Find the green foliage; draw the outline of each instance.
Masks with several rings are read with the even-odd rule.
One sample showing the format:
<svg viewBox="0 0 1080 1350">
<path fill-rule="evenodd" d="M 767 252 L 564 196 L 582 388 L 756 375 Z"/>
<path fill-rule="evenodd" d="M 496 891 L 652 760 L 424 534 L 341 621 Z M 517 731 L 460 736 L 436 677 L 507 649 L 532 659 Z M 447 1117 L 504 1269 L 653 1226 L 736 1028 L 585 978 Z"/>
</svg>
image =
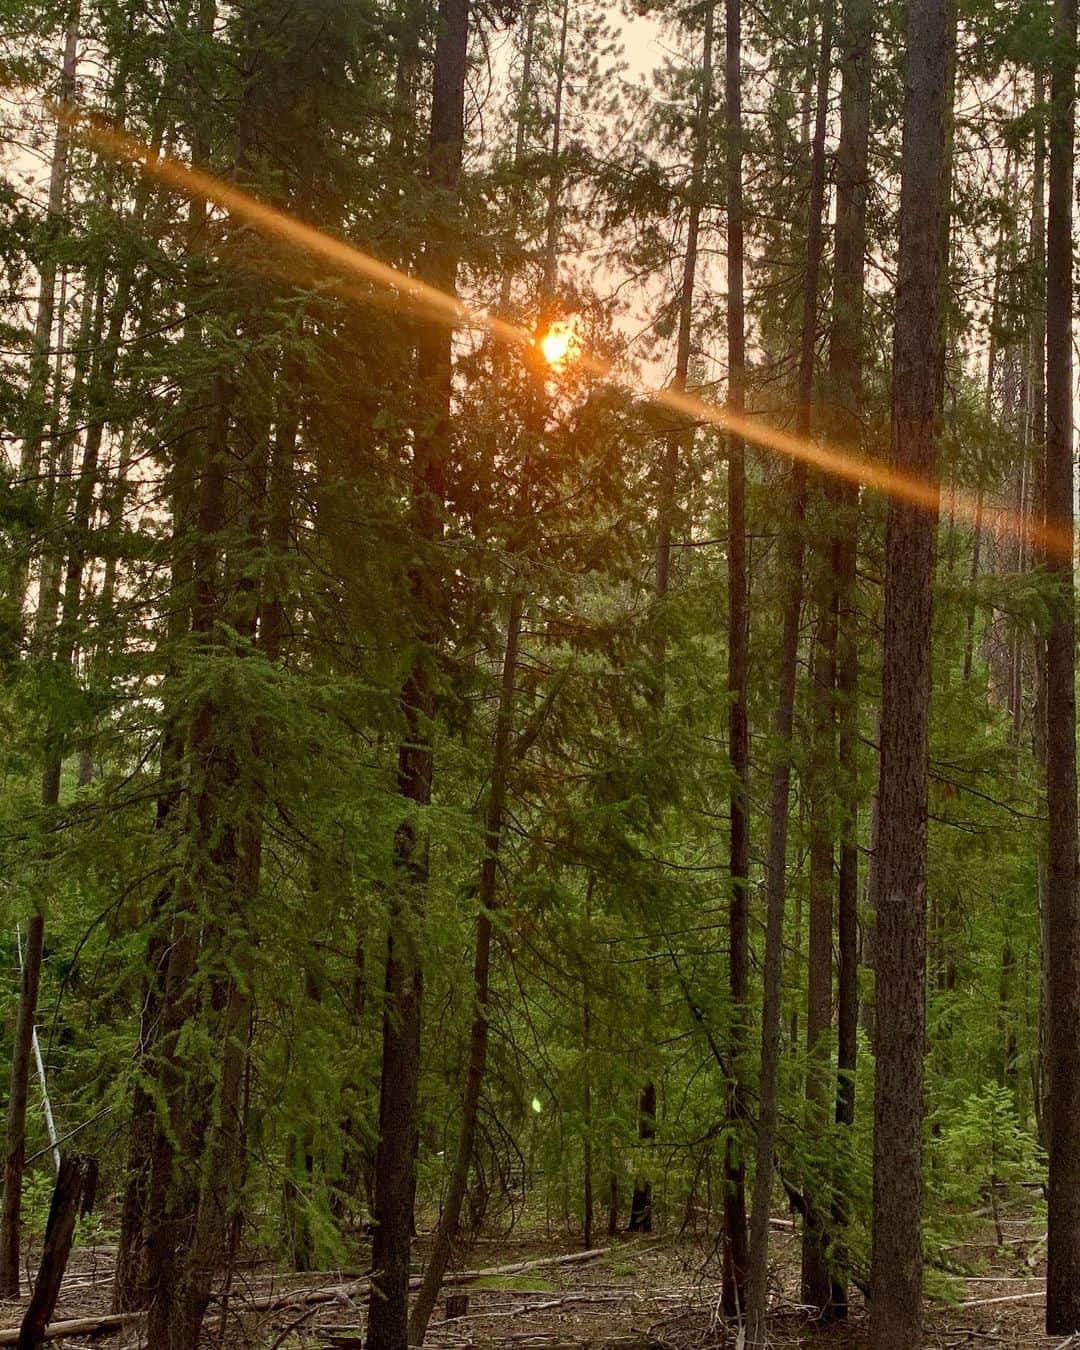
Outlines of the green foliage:
<svg viewBox="0 0 1080 1350">
<path fill-rule="evenodd" d="M 0 186 L 0 415 L 11 452 L 43 412 L 40 476 L 0 464 L 0 971 L 5 976 L 1 1048 L 10 1057 L 19 974 L 13 927 L 42 910 L 48 932 L 38 1017 L 58 1120 L 103 1157 L 105 1212 L 79 1238 L 109 1235 L 127 1177 L 127 1127 L 134 1085 L 146 1089 L 187 1184 L 212 1184 L 225 1166 L 202 1142 L 228 1135 L 226 1062 L 243 1063 L 242 1153 L 227 1190 L 243 1236 L 281 1259 L 328 1267 L 354 1258 L 371 1211 L 388 928 L 425 969 L 417 1210 L 433 1222 L 447 1191 L 475 1007 L 472 968 L 510 598 L 524 595 L 496 876 L 489 1053 L 462 1232 L 580 1228 L 588 1157 L 598 1232 L 614 1186 L 621 1223 L 634 1180 L 651 1180 L 657 1226 L 713 1241 L 720 1221 L 725 1150 L 752 1151 L 769 766 L 783 749 L 773 732 L 789 466 L 750 453 L 751 1003 L 735 1009 L 729 991 L 729 759 L 727 436 L 658 409 L 636 382 L 667 380 L 680 313 L 701 95 L 702 4 L 642 3 L 664 36 L 652 78 L 627 81 L 606 5 L 587 3 L 553 3 L 474 11 L 464 174 L 457 204 L 427 171 L 426 144 L 437 5 L 252 0 L 201 31 L 195 5 L 84 4 L 79 98 L 87 110 L 409 273 L 450 257 L 461 297 L 531 329 L 556 311 L 577 313 L 585 349 L 629 375 L 607 383 L 584 362 L 556 375 L 469 327 L 452 339 L 451 411 L 434 480 L 422 481 L 416 448 L 434 418 L 419 351 L 430 321 L 289 246 L 75 141 L 62 217 L 48 218 L 41 195 L 56 132 L 38 105 L 56 70 L 67 6 L 21 0 L 6 7 L 0 70 L 34 172 L 9 157 Z M 944 480 L 935 591 L 929 854 L 927 1254 L 937 1261 L 972 1209 L 1037 1177 L 1039 874 L 1043 815 L 1034 698 L 1055 583 L 993 505 L 1036 507 L 1030 162 L 1046 111 L 1028 97 L 1029 68 L 1053 49 L 1043 9 L 964 3 L 956 88 L 969 94 L 1006 80 L 1016 98 L 964 102 L 957 128 L 940 464 Z M 847 1216 L 829 1250 L 862 1276 L 870 1256 L 873 1055 L 860 1037 L 853 1128 L 807 1117 L 805 921 L 811 795 L 837 838 L 852 785 L 815 742 L 811 670 L 836 501 L 815 488 L 804 529 L 806 589 L 796 695 L 776 1193 Z M 768 1 L 745 14 L 744 104 L 752 416 L 789 428 L 802 320 L 815 14 Z M 903 9 L 877 14 L 859 455 L 887 454 Z M 862 931 L 873 933 L 866 885 L 878 760 L 884 500 L 864 491 L 857 514 L 855 770 Z M 719 33 L 714 53 L 687 383 L 720 403 L 726 394 L 725 147 Z M 827 328 L 833 258 L 823 269 L 814 435 L 833 438 Z M 655 571 L 664 461 L 677 439 L 670 587 L 658 596 Z M 432 740 L 435 768 L 430 802 L 405 799 L 398 775 L 413 734 Z M 140 1042 L 159 995 L 170 1015 L 172 1084 Z M 52 267 L 56 310 L 42 379 L 31 310 Z M 424 904 L 402 917 L 401 839 L 416 835 Z M 35 1164 L 24 1187 L 28 1232 L 41 1231 L 49 1172 Z M 419 669 L 434 697 L 410 732 L 401 691 Z M 41 807 L 41 767 L 60 755 L 60 803 Z M 751 1120 L 728 1119 L 731 1071 L 746 1083 Z M 167 991 L 168 962 L 189 937 L 196 955 Z M 863 1014 L 873 1009 L 873 971 L 861 970 Z M 42 1147 L 43 1123 L 32 1109 L 28 1151 Z M 655 1122 L 640 1110 L 646 1084 L 657 1094 Z"/>
<path fill-rule="evenodd" d="M 1017 1113 L 1014 1094 L 1008 1087 L 987 1083 L 979 1092 L 969 1095 L 960 1105 L 936 1118 L 931 1166 L 940 1179 L 939 1192 L 948 1203 L 961 1207 L 972 1207 L 993 1188 L 1001 1188 L 1003 1200 L 1016 1195 L 1020 1185 L 1040 1181 L 1042 1165 L 1037 1144 L 1030 1132 L 1024 1129 Z"/>
</svg>

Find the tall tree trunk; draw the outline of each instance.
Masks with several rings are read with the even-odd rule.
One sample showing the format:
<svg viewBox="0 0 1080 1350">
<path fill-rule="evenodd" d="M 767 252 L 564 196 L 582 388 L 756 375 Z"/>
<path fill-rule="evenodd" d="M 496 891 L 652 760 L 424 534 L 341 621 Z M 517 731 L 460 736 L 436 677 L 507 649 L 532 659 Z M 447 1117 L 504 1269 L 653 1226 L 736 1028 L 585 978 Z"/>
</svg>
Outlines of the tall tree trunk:
<svg viewBox="0 0 1080 1350">
<path fill-rule="evenodd" d="M 582 990 L 582 1028 L 583 1066 L 582 1101 L 583 1115 L 583 1248 L 591 1251 L 593 1244 L 594 1218 L 593 1116 L 592 1064 L 591 1060 L 592 1038 L 592 1010 L 589 972 L 586 967 Z M 586 920 L 590 919 L 588 902 L 586 908 Z"/>
<path fill-rule="evenodd" d="M 28 374 L 28 389 L 21 430 L 22 439 L 18 475 L 21 482 L 33 484 L 40 473 L 42 449 L 48 418 L 51 347 L 55 315 L 58 262 L 56 246 L 66 205 L 71 138 L 71 123 L 59 118 L 51 157 L 45 222 L 32 343 Z M 62 103 L 70 103 L 75 98 L 81 0 L 72 0 L 67 13 L 58 97 Z M 14 562 L 10 583 L 9 603 L 13 622 L 18 623 L 25 597 L 29 557 L 24 551 Z M 7 1293 L 3 1285 L 10 1275 L 5 1236 L 0 1230 L 0 1293 Z"/>
<path fill-rule="evenodd" d="M 498 863 L 511 755 L 518 648 L 523 608 L 523 592 L 516 587 L 511 596 L 492 758 L 492 776 L 485 818 L 484 851 L 477 892 L 478 910 L 473 979 L 473 1009 L 468 1066 L 460 1114 L 460 1125 L 454 1162 L 433 1245 L 409 1320 L 409 1344 L 421 1346 L 456 1239 L 471 1165 L 481 1092 L 486 1071 L 489 1035 L 489 997 L 492 919 L 497 903 Z"/>
<path fill-rule="evenodd" d="M 522 70 L 515 109 L 514 178 L 507 224 L 507 253 L 517 247 L 518 238 L 517 234 L 521 213 L 526 142 L 532 93 L 538 0 L 528 0 L 524 16 L 524 35 L 522 55 Z M 506 313 L 510 300 L 515 268 L 507 263 L 502 270 L 499 307 L 501 313 Z"/>
<path fill-rule="evenodd" d="M 25 1126 L 31 1054 L 44 949 L 45 914 L 40 906 L 27 923 L 27 941 L 14 1040 L 8 1111 L 3 1196 L 0 1202 L 0 1287 L 10 1288 L 17 1297 L 19 1282 L 19 1256 L 22 1178 L 25 1153 Z M 52 645 L 51 658 L 60 672 L 73 666 L 78 640 L 84 570 L 86 565 L 101 437 L 92 424 L 81 458 L 73 508 L 73 516 L 61 558 L 66 555 L 59 622 Z M 66 745 L 65 730 L 52 719 L 46 727 L 40 805 L 49 812 L 59 805 L 62 763 Z M 42 625 L 42 637 L 48 636 L 52 621 Z M 95 352 L 92 365 L 100 363 L 100 351 Z"/>
<path fill-rule="evenodd" d="M 686 241 L 679 298 L 676 356 L 672 387 L 681 393 L 686 389 L 692 342 L 694 294 L 697 272 L 704 178 L 708 159 L 713 86 L 713 56 L 715 3 L 707 3 L 703 16 L 701 80 L 693 143 Z M 660 683 L 657 710 L 663 709 L 666 678 L 666 620 L 662 607 L 670 589 L 671 550 L 681 447 L 689 450 L 693 442 L 693 430 L 675 429 L 667 436 L 660 468 L 655 557 L 655 596 L 661 611 L 655 659 Z M 630 1209 L 628 1231 L 651 1231 L 651 1182 L 643 1169 L 636 1178 Z M 643 1142 L 655 1136 L 656 1085 L 650 1080 L 643 1085 L 639 1101 L 639 1137 Z M 646 992 L 650 1002 L 655 996 L 654 989 Z M 642 1149 L 643 1167 L 648 1153 Z"/>
<path fill-rule="evenodd" d="M 747 688 L 749 606 L 745 506 L 745 449 L 741 436 L 728 432 L 728 648 L 729 750 L 734 781 L 730 800 L 729 907 L 729 985 L 736 1039 L 733 1078 L 728 1087 L 726 1106 L 728 1129 L 724 1163 L 724 1248 L 722 1306 L 728 1316 L 742 1312 L 748 1259 L 744 1162 L 741 1141 L 745 1070 L 746 1014 L 749 991 L 749 742 Z M 725 0 L 725 166 L 727 209 L 727 313 L 728 405 L 737 416 L 745 409 L 746 373 L 745 346 L 743 189 L 742 177 L 741 0 Z"/>
<path fill-rule="evenodd" d="M 766 1318 L 768 1241 L 776 1131 L 781 1012 L 781 986 L 792 741 L 800 614 L 803 595 L 803 526 L 806 501 L 806 467 L 798 462 L 791 469 L 791 498 L 784 540 L 782 577 L 783 601 L 777 704 L 774 720 L 775 758 L 772 767 L 766 889 L 766 933 L 760 1099 L 747 1292 L 747 1344 L 767 1344 Z M 825 181 L 825 139 L 832 43 L 832 0 L 826 0 L 821 16 L 811 157 L 802 322 L 798 376 L 796 436 L 808 440 L 811 426 Z M 819 889 L 817 909 L 811 914 L 812 936 L 818 940 L 811 954 L 820 956 L 822 904 L 831 916 L 831 897 Z M 817 1307 L 826 1306 L 829 1292 L 827 1272 L 822 1259 L 817 1279 L 808 1281 Z M 831 917 L 827 919 L 825 971 L 825 1031 L 830 1019 L 828 1001 L 831 990 Z M 814 1015 L 820 1020 L 821 971 L 817 971 L 817 984 L 812 990 Z M 824 1030 L 807 1020 L 808 1045 Z M 808 1269 L 804 1252 L 804 1287 Z"/>
<path fill-rule="evenodd" d="M 543 257 L 542 289 L 545 303 L 555 289 L 558 269 L 558 251 L 561 228 L 561 207 L 563 180 L 562 147 L 563 105 L 566 82 L 566 62 L 569 26 L 570 0 L 563 0 L 560 23 L 560 38 L 552 118 L 551 162 L 545 218 L 545 239 Z"/>
<path fill-rule="evenodd" d="M 21 1229 L 21 1198 L 25 1153 L 25 1130 L 32 1046 L 44 948 L 44 912 L 39 908 L 29 919 L 13 1047 L 6 1128 L 3 1191 L 0 1201 L 0 1296 L 18 1297 Z M 47 233 L 41 265 L 19 469 L 20 478 L 31 483 L 39 476 L 49 397 L 51 344 L 55 317 L 57 262 L 54 249 L 56 230 L 65 208 L 71 127 L 62 119 L 58 124 L 51 163 L 46 220 Z M 66 632 L 54 641 L 53 631 L 60 599 L 59 578 L 65 551 L 58 546 L 52 567 L 43 553 L 36 640 L 44 656 L 51 656 L 58 666 L 64 663 L 62 647 L 69 640 L 73 651 L 77 616 L 70 611 L 63 621 Z M 60 95 L 65 101 L 74 97 L 80 8 L 77 2 L 70 8 L 66 25 Z M 56 727 L 48 728 L 41 791 L 42 806 L 48 810 L 58 804 L 60 773 Z M 9 601 L 13 625 L 20 624 L 29 561 L 25 555 L 15 560 Z M 82 330 L 88 336 L 100 292 L 87 282 Z M 87 358 L 81 352 L 74 384 L 81 385 Z M 59 419 L 60 369 L 58 357 L 54 418 Z M 54 493 L 59 494 L 64 474 L 60 463 L 53 477 Z M 74 456 L 74 437 L 61 440 L 68 454 Z"/>
<path fill-rule="evenodd" d="M 870 62 L 873 16 L 870 0 L 845 0 L 843 7 L 841 110 L 836 170 L 836 213 L 829 368 L 833 405 L 836 411 L 836 439 L 842 446 L 858 451 L 861 441 L 863 319 L 866 240 L 867 171 L 870 123 Z M 855 595 L 859 520 L 858 490 L 845 483 L 839 487 L 838 525 L 832 542 L 837 593 L 838 646 L 837 651 L 838 749 L 840 791 L 839 863 L 837 887 L 838 935 L 838 1032 L 836 1122 L 849 1127 L 854 1123 L 858 1012 L 858 644 Z M 846 1219 L 842 1183 L 837 1186 L 831 1303 L 837 1319 L 846 1316 L 847 1298 L 843 1235 Z"/>
<path fill-rule="evenodd" d="M 254 907 L 260 881 L 264 817 L 272 800 L 270 730 L 260 714 L 223 703 L 219 687 L 212 678 L 187 712 L 182 832 L 184 847 L 161 916 L 169 941 L 153 1066 L 157 1103 L 146 1224 L 147 1271 L 152 1283 L 146 1326 L 150 1343 L 172 1350 L 196 1345 L 215 1279 L 229 1267 L 241 1229 L 239 1205 L 245 1177 Z M 212 377 L 209 424 L 193 454 L 196 510 L 191 569 L 191 627 L 200 655 L 214 665 L 276 662 L 272 619 L 259 633 L 268 577 L 268 490 L 273 419 L 272 380 L 264 365 L 268 332 L 265 296 L 252 282 L 223 311 L 222 326 L 244 358 L 240 372 L 219 368 Z M 234 127 L 235 173 L 242 178 L 250 172 L 252 132 L 261 115 L 262 64 L 249 29 L 241 43 L 253 59 L 245 66 Z M 232 235 L 225 262 L 243 262 L 244 236 Z M 213 18 L 213 0 L 203 0 L 199 21 Z M 227 1313 L 228 1281 L 222 1299 Z"/>
<path fill-rule="evenodd" d="M 1029 324 L 1030 338 L 1031 461 L 1033 470 L 1032 518 L 1036 528 L 1046 524 L 1046 314 L 1045 310 L 1046 228 L 1045 196 L 1046 144 L 1040 122 L 1036 118 L 1030 232 L 1031 272 Z M 1048 989 L 1049 955 L 1049 934 L 1047 920 L 1047 873 L 1046 836 L 1040 840 L 1037 869 L 1040 946 L 1040 982 L 1038 1048 L 1034 1069 L 1035 1112 L 1041 1146 L 1048 1149 L 1048 1122 L 1047 1103 L 1050 1005 Z M 1045 812 L 1047 724 L 1046 689 L 1046 644 L 1044 631 L 1034 626 L 1034 693 L 1032 715 L 1032 748 L 1037 770 L 1039 797 Z M 1041 67 L 1035 71 L 1033 107 L 1041 113 L 1045 98 L 1045 82 Z M 1045 550 L 1037 535 L 1033 540 L 1032 565 L 1045 566 Z"/>
<path fill-rule="evenodd" d="M 994 256 L 995 268 L 990 316 L 985 397 L 985 412 L 988 427 L 993 415 L 995 386 L 998 361 L 998 333 L 1000 328 L 1003 284 L 1003 258 L 1006 222 L 1003 215 L 999 228 Z M 979 573 L 983 538 L 984 486 L 981 475 L 977 486 L 976 507 L 969 580 L 973 592 Z M 968 602 L 965 620 L 965 642 L 962 671 L 963 682 L 969 681 L 972 674 L 976 619 L 976 605 L 973 593 Z M 1006 157 L 1005 178 L 1007 184 L 1012 180 L 1015 189 L 1012 166 L 1013 158 L 1010 150 Z"/>
<path fill-rule="evenodd" d="M 886 540 L 876 936 L 876 1045 L 871 1292 L 871 1338 L 877 1350 L 910 1350 L 921 1343 L 922 1251 L 921 1239 L 923 1078 L 925 1027 L 926 871 L 932 596 L 936 513 L 893 499 L 889 501 Z M 893 363 L 891 463 L 895 470 L 933 483 L 936 465 L 936 413 L 939 362 L 944 178 L 944 124 L 948 78 L 949 10 L 947 0 L 913 0 L 908 8 L 907 65 L 903 134 L 899 245 Z"/>
<path fill-rule="evenodd" d="M 509 601 L 500 694 L 493 747 L 491 783 L 485 817 L 484 848 L 477 893 L 478 909 L 473 976 L 473 1010 L 469 1056 L 461 1107 L 461 1121 L 453 1165 L 432 1248 L 408 1323 L 409 1344 L 421 1345 L 457 1238 L 473 1153 L 481 1092 L 486 1072 L 489 1037 L 488 1013 L 493 913 L 497 903 L 498 862 L 511 757 L 518 650 L 525 596 L 516 577 Z M 559 197 L 562 189 L 561 144 L 569 4 L 563 0 L 551 146 L 552 166 L 548 181 L 543 272 L 540 291 L 541 309 L 548 305 L 556 283 L 561 220 Z M 531 387 L 526 417 L 527 463 L 543 435 L 545 370 L 538 367 L 530 368 Z M 524 102 L 519 119 L 515 169 L 520 169 L 524 152 Z M 524 81 L 530 78 L 534 13 L 530 12 Z"/>
<path fill-rule="evenodd" d="M 210 1293 L 210 1282 L 224 1251 L 224 1229 L 228 1220 L 233 1161 L 224 1142 L 234 1123 L 227 1117 L 234 1107 L 235 1011 L 244 996 L 234 980 L 224 927 L 238 930 L 258 872 L 247 828 L 239 813 L 241 761 L 237 748 L 238 732 L 219 737 L 220 711 L 211 695 L 202 698 L 191 714 L 184 752 L 190 768 L 186 809 L 180 827 L 191 842 L 190 860 L 168 894 L 162 923 L 168 925 L 169 938 L 153 1064 L 160 1117 L 155 1121 L 146 1232 L 146 1267 L 151 1287 L 147 1331 L 151 1342 L 168 1350 L 196 1344 Z M 222 631 L 252 635 L 251 607 L 242 573 L 225 583 L 219 574 L 229 499 L 226 476 L 237 390 L 221 376 L 215 380 L 211 426 L 197 455 L 197 536 L 192 565 L 192 630 L 206 654 L 224 655 Z M 197 1024 L 208 1042 L 220 1045 L 220 1062 L 208 1063 L 187 1051 L 184 1033 Z M 205 999 L 195 988 L 199 967 L 206 982 Z"/>
<path fill-rule="evenodd" d="M 386 965 L 378 1140 L 375 1168 L 373 1276 L 366 1342 L 369 1350 L 403 1350 L 408 1342 L 408 1283 L 415 1186 L 422 991 L 422 968 L 419 947 L 428 871 L 427 850 L 413 815 L 399 825 L 394 849 L 399 892 L 393 897 Z M 426 416 L 415 434 L 413 476 L 414 527 L 422 548 L 429 551 L 440 535 L 450 411 L 452 354 L 450 333 L 431 324 L 422 331 L 418 345 L 417 379 L 424 396 Z M 456 195 L 463 153 L 465 87 L 470 6 L 468 0 L 440 0 L 434 62 L 428 178 L 443 210 Z M 432 725 L 436 708 L 431 665 L 440 627 L 437 586 L 425 572 L 423 561 L 410 579 L 420 618 L 423 650 L 407 678 L 401 701 L 407 731 L 399 753 L 398 790 L 411 809 L 425 807 L 431 800 L 433 761 Z M 422 269 L 426 282 L 453 292 L 458 262 L 453 250 L 431 238 L 425 250 Z"/>
<path fill-rule="evenodd" d="M 832 1078 L 827 1049 L 832 1017 L 832 897 L 834 858 L 829 802 L 836 775 L 834 694 L 837 630 L 835 578 L 831 574 L 832 548 L 826 547 L 817 561 L 819 584 L 816 648 L 812 674 L 811 716 L 810 869 L 807 959 L 806 1089 L 807 1125 L 812 1137 L 825 1132 Z M 797 432 L 806 439 L 810 434 L 822 250 L 826 164 L 825 147 L 832 51 L 833 3 L 823 0 L 812 155 L 800 379 L 800 411 Z M 829 1208 L 817 1202 L 808 1186 L 805 1196 L 802 1261 L 802 1302 L 822 1313 L 829 1309 L 831 1288 L 827 1258 Z M 820 495 L 830 516 L 835 508 L 830 484 L 820 484 Z M 799 595 L 794 601 L 795 621 L 793 659 L 797 652 Z M 802 558 L 798 559 L 797 585 L 801 588 Z"/>
<path fill-rule="evenodd" d="M 1049 1131 L 1048 1242 L 1046 1329 L 1051 1336 L 1080 1331 L 1080 1038 L 1080 917 L 1077 890 L 1077 800 L 1073 549 L 1060 544 L 1048 550 L 1046 568 L 1057 584 L 1046 651 L 1048 862 L 1047 882 Z M 1052 69 L 1049 135 L 1049 195 L 1046 298 L 1046 521 L 1059 540 L 1073 541 L 1074 517 L 1072 328 L 1072 227 L 1076 58 L 1076 0 L 1056 0 L 1055 15 L 1056 49 Z"/>
<path fill-rule="evenodd" d="M 151 1215 L 151 1179 L 157 1112 L 151 1081 L 171 942 L 166 917 L 173 882 L 170 876 L 153 896 L 146 919 L 147 938 L 145 983 L 141 998 L 137 1058 L 138 1069 L 132 1093 L 124 1190 L 113 1292 L 113 1311 L 120 1312 L 147 1307 L 152 1291 L 152 1271 L 148 1269 L 146 1244 L 148 1219 L 162 1220 L 162 1214 Z M 188 431 L 176 442 L 167 484 L 171 522 L 169 594 L 171 598 L 164 620 L 161 742 L 158 765 L 158 787 L 154 827 L 159 836 L 176 827 L 182 796 L 181 774 L 186 729 L 184 718 L 172 693 L 178 677 L 178 655 L 191 629 L 194 579 L 192 537 L 195 524 L 195 433 Z M 186 250 L 193 259 L 199 257 L 208 203 L 197 195 L 189 201 L 185 229 Z M 216 17 L 216 0 L 198 0 L 195 28 L 204 40 L 212 33 Z M 197 304 L 189 305 L 184 324 L 184 337 L 193 347 L 198 341 L 202 323 Z M 206 135 L 198 122 L 192 134 L 191 159 L 196 168 L 204 166 L 207 153 Z M 147 282 L 141 285 L 140 306 L 145 323 L 149 310 Z M 179 84 L 181 72 L 175 72 L 166 85 Z"/>
</svg>

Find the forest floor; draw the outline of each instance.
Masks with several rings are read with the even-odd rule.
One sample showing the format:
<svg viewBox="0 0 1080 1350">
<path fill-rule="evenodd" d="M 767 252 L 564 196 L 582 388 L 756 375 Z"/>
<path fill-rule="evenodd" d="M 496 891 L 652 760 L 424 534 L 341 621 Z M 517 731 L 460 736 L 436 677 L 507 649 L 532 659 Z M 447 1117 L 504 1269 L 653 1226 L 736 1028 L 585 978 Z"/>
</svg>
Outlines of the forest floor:
<svg viewBox="0 0 1080 1350">
<path fill-rule="evenodd" d="M 424 1343 L 431 1350 L 689 1350 L 737 1346 L 737 1331 L 719 1316 L 719 1266 L 709 1248 L 689 1238 L 656 1237 L 600 1239 L 605 1251 L 587 1260 L 544 1265 L 516 1273 L 490 1276 L 444 1290 Z M 950 1251 L 950 1262 L 970 1273 L 952 1279 L 953 1303 L 927 1300 L 925 1347 L 1080 1347 L 1080 1340 L 1042 1335 L 1046 1232 L 1029 1208 L 1013 1206 L 1001 1216 L 1002 1247 L 989 1218 L 974 1225 L 964 1244 Z M 212 1308 L 206 1343 L 263 1350 L 339 1350 L 362 1343 L 367 1288 L 360 1269 L 302 1275 L 282 1273 L 257 1262 L 233 1276 L 228 1334 L 223 1337 Z M 793 1226 L 777 1219 L 772 1236 L 772 1342 L 776 1347 L 871 1348 L 861 1297 L 855 1295 L 848 1323 L 823 1327 L 806 1318 L 798 1306 L 799 1240 Z M 112 1267 L 112 1249 L 92 1246 L 74 1251 L 55 1320 L 103 1318 L 108 1312 Z M 574 1251 L 570 1240 L 516 1235 L 481 1238 L 471 1250 L 468 1268 L 486 1270 L 514 1263 L 550 1260 Z M 146 1345 L 136 1325 L 101 1328 L 93 1338 L 74 1328 L 56 1344 L 68 1347 Z M 0 1345 L 11 1343 L 2 1330 L 18 1326 L 21 1305 L 0 1302 Z M 446 1295 L 468 1295 L 463 1315 L 447 1317 Z M 422 1261 L 426 1244 L 421 1236 L 416 1256 Z"/>
</svg>

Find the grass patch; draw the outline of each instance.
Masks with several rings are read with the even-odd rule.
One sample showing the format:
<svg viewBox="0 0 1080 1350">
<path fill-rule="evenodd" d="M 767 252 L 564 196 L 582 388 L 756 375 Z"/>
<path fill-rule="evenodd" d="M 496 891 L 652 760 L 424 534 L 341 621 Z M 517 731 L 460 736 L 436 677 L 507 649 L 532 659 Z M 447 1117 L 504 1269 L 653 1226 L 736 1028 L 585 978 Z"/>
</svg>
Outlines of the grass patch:
<svg viewBox="0 0 1080 1350">
<path fill-rule="evenodd" d="M 624 1260 L 606 1259 L 605 1264 L 611 1273 L 619 1277 L 625 1277 L 632 1276 L 635 1272 L 635 1268 L 632 1262 Z"/>
</svg>

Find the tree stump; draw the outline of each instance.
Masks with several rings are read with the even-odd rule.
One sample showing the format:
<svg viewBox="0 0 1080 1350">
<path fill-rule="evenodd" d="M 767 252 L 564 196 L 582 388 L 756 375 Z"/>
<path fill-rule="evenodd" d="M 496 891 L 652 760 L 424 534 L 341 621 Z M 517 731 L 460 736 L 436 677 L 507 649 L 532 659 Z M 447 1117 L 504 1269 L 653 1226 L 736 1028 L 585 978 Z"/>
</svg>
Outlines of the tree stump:
<svg viewBox="0 0 1080 1350">
<path fill-rule="evenodd" d="M 468 1312 L 469 1297 L 467 1293 L 454 1293 L 446 1295 L 445 1306 L 445 1317 L 449 1320 L 466 1316 Z"/>
<path fill-rule="evenodd" d="M 41 1260 L 32 1295 L 21 1325 L 17 1344 L 18 1350 L 39 1350 L 44 1343 L 46 1329 L 54 1311 L 70 1253 L 76 1221 L 81 1211 L 88 1188 L 91 1192 L 96 1184 L 97 1162 L 92 1156 L 80 1154 L 63 1154 L 51 1202 Z"/>
</svg>

